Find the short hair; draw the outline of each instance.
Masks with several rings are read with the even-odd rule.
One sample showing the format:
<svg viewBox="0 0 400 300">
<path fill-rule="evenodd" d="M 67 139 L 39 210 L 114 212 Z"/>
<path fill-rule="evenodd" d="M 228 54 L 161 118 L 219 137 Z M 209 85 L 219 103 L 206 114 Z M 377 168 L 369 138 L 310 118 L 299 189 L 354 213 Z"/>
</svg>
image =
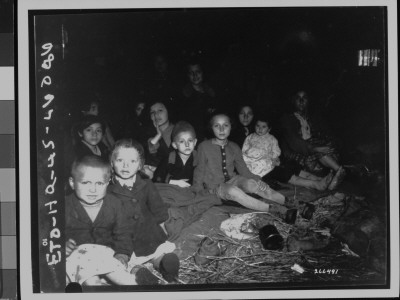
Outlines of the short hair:
<svg viewBox="0 0 400 300">
<path fill-rule="evenodd" d="M 269 126 L 267 127 L 271 127 L 271 122 L 269 117 L 268 114 L 264 113 L 259 113 L 255 115 L 254 120 L 254 126 L 258 121 L 263 122 L 264 122 Z"/>
<path fill-rule="evenodd" d="M 185 132 L 189 132 L 194 136 L 192 137 L 196 138 L 196 133 L 194 127 L 189 123 L 185 121 L 180 121 L 176 123 L 172 131 L 171 136 L 171 141 L 175 141 L 175 137 L 176 139 L 180 133 Z"/>
<path fill-rule="evenodd" d="M 134 149 L 138 152 L 140 161 L 140 164 L 143 165 L 145 160 L 144 153 L 144 149 L 142 145 L 142 144 L 135 140 L 130 138 L 126 138 L 128 139 L 122 139 L 115 142 L 113 149 L 110 154 L 110 161 L 112 162 L 113 158 L 114 159 L 117 152 L 120 148 L 125 148 L 129 149 L 130 148 Z"/>
<path fill-rule="evenodd" d="M 214 112 L 213 112 L 209 119 L 209 120 L 208 124 L 210 129 L 212 128 L 214 118 L 217 116 L 226 116 L 229 120 L 232 126 L 232 120 L 233 120 L 230 114 L 226 112 L 222 111 L 218 111 L 218 110 Z"/>
<path fill-rule="evenodd" d="M 106 125 L 102 118 L 99 117 L 94 115 L 85 115 L 80 121 L 78 124 L 77 129 L 76 129 L 78 133 L 82 133 L 85 129 L 93 124 L 98 123 L 100 124 L 104 134 L 106 126 Z"/>
<path fill-rule="evenodd" d="M 74 161 L 71 167 L 71 177 L 75 179 L 77 175 L 78 171 L 81 167 L 89 167 L 103 169 L 105 170 L 105 174 L 107 175 L 108 179 L 111 177 L 111 167 L 109 163 L 101 157 L 93 154 L 94 155 L 87 155 L 77 159 Z"/>
</svg>

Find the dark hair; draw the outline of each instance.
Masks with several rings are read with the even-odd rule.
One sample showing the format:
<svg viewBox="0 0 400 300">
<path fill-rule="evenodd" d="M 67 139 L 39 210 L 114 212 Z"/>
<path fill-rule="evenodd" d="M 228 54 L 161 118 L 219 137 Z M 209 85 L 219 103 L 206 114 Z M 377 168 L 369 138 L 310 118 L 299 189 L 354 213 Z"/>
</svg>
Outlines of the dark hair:
<svg viewBox="0 0 400 300">
<path fill-rule="evenodd" d="M 104 169 L 106 174 L 108 178 L 109 179 L 111 175 L 111 167 L 109 163 L 99 156 L 92 154 L 94 155 L 87 155 L 77 159 L 74 161 L 71 167 L 71 177 L 75 179 L 77 175 L 78 170 L 82 167 L 90 167 L 95 168 Z"/>
<path fill-rule="evenodd" d="M 87 99 L 83 100 L 79 106 L 81 111 L 85 111 L 83 112 L 89 111 L 92 104 L 95 103 L 100 107 L 101 104 L 99 100 L 95 98 L 91 98 L 93 99 Z"/>
<path fill-rule="evenodd" d="M 112 162 L 113 159 L 117 151 L 121 148 L 125 148 L 129 149 L 130 148 L 134 149 L 138 152 L 140 161 L 140 165 L 143 166 L 145 161 L 145 157 L 144 150 L 142 144 L 135 140 L 130 138 L 126 139 L 122 139 L 115 142 L 113 149 L 110 154 L 110 161 Z"/>
<path fill-rule="evenodd" d="M 194 127 L 189 123 L 185 121 L 180 121 L 175 124 L 171 134 L 171 141 L 174 141 L 175 139 L 180 133 L 185 132 L 189 132 L 194 136 L 192 137 L 196 138 L 196 133 Z"/>
<path fill-rule="evenodd" d="M 212 113 L 209 119 L 208 126 L 211 130 L 212 129 L 212 125 L 213 119 L 217 116 L 223 115 L 224 116 L 228 117 L 230 123 L 232 124 L 232 118 L 230 114 L 226 112 L 222 111 L 216 111 Z"/>
<path fill-rule="evenodd" d="M 271 127 L 271 123 L 270 119 L 267 114 L 263 113 L 259 113 L 255 115 L 254 120 L 254 126 L 258 121 L 263 122 L 264 122 L 269 126 L 267 127 Z"/>
<path fill-rule="evenodd" d="M 78 133 L 82 133 L 83 131 L 84 130 L 93 124 L 98 123 L 100 124 L 103 131 L 104 132 L 105 132 L 106 126 L 104 121 L 100 117 L 93 115 L 87 115 L 82 117 L 76 128 L 76 130 Z"/>
<path fill-rule="evenodd" d="M 198 65 L 203 71 L 202 62 L 201 63 L 200 59 L 194 58 L 189 60 L 186 63 L 186 70 L 188 71 L 190 66 Z"/>
<path fill-rule="evenodd" d="M 145 107 L 146 112 L 151 119 L 150 113 L 151 107 L 156 104 L 162 104 L 166 108 L 168 115 L 168 119 L 170 123 L 173 123 L 175 119 L 174 110 L 171 108 L 169 103 L 161 100 L 159 101 L 155 100 L 157 101 L 150 101 L 149 104 L 146 104 Z"/>
<path fill-rule="evenodd" d="M 248 103 L 245 103 L 237 107 L 237 114 L 239 115 L 241 111 L 244 107 L 248 107 L 251 108 L 251 109 L 253 112 L 254 115 L 254 108 L 252 104 Z"/>
</svg>

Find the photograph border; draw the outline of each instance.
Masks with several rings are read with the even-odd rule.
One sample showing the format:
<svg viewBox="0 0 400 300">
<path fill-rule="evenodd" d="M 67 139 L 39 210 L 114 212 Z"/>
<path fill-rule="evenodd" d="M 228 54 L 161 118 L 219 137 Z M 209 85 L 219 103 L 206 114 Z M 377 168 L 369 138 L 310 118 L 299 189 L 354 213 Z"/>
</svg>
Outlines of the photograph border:
<svg viewBox="0 0 400 300">
<path fill-rule="evenodd" d="M 185 7 L 195 8 L 240 7 L 255 7 L 330 6 L 388 6 L 388 11 L 388 69 L 388 99 L 389 151 L 390 211 L 390 246 L 391 261 L 389 289 L 362 289 L 352 290 L 351 288 L 326 290 L 320 290 L 316 293 L 311 290 L 298 289 L 294 290 L 277 291 L 265 290 L 233 290 L 227 291 L 222 288 L 217 291 L 213 288 L 205 292 L 171 291 L 167 287 L 162 297 L 178 299 L 195 298 L 199 299 L 220 298 L 238 299 L 243 298 L 300 298 L 318 298 L 374 297 L 397 296 L 399 287 L 399 269 L 393 266 L 399 266 L 398 252 L 398 232 L 392 228 L 399 228 L 398 215 L 399 208 L 398 203 L 398 144 L 397 61 L 397 3 L 393 1 L 358 1 L 354 2 L 342 1 L 301 1 L 301 5 L 296 1 L 186 1 Z M 18 24 L 17 28 L 18 44 L 18 75 L 17 108 L 19 157 L 17 166 L 19 170 L 19 230 L 19 265 L 21 298 L 32 298 L 54 296 L 54 294 L 40 294 L 32 293 L 32 269 L 35 263 L 30 260 L 32 251 L 31 246 L 31 212 L 36 208 L 30 206 L 32 189 L 25 184 L 32 182 L 32 174 L 27 171 L 31 165 L 29 150 L 37 146 L 30 141 L 33 136 L 29 118 L 35 104 L 29 101 L 32 95 L 29 77 L 32 71 L 29 66 L 35 63 L 35 58 L 29 50 L 29 39 L 33 39 L 32 32 L 28 32 L 29 11 L 34 10 L 107 9 L 158 8 L 180 8 L 183 3 L 179 1 L 154 1 L 143 3 L 136 1 L 119 0 L 115 1 L 94 1 L 90 0 L 72 1 L 67 2 L 46 0 L 24 0 L 18 2 Z M 134 292 L 142 299 L 160 296 L 158 292 Z M 120 292 L 118 298 L 133 297 L 128 293 Z M 63 297 L 63 293 L 56 296 Z M 103 296 L 109 296 L 109 292 Z"/>
</svg>

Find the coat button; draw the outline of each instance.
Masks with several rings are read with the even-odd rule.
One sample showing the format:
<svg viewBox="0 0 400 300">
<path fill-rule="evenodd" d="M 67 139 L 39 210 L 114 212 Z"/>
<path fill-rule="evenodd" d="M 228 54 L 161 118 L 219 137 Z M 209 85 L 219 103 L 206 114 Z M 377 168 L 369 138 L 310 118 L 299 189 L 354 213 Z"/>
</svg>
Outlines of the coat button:
<svg viewBox="0 0 400 300">
<path fill-rule="evenodd" d="M 139 219 L 139 215 L 136 214 L 132 217 L 136 220 Z"/>
<path fill-rule="evenodd" d="M 132 198 L 132 200 L 135 204 L 137 201 L 137 199 Z"/>
</svg>

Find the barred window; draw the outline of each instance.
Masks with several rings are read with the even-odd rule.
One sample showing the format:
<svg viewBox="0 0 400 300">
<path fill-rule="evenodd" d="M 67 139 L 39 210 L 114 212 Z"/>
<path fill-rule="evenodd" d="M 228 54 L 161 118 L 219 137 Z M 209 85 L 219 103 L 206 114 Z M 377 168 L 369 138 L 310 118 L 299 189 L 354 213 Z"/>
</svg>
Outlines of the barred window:
<svg viewBox="0 0 400 300">
<path fill-rule="evenodd" d="M 377 67 L 380 60 L 380 56 L 379 58 L 380 53 L 380 49 L 367 49 L 365 50 L 359 50 L 358 53 L 358 66 L 370 66 Z"/>
</svg>

